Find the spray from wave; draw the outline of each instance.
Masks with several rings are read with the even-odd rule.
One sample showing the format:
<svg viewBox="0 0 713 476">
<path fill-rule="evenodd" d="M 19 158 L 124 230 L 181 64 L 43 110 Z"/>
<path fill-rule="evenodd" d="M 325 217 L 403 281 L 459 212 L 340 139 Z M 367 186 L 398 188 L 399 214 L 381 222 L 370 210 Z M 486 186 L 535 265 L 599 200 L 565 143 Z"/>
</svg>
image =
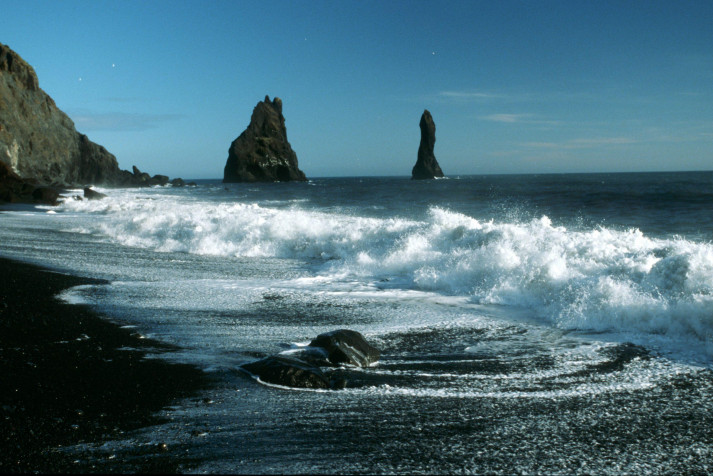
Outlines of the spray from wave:
<svg viewBox="0 0 713 476">
<path fill-rule="evenodd" d="M 163 200 L 128 200 L 121 202 L 67 202 L 64 211 L 77 211 L 106 216 L 87 225 L 83 232 L 97 233 L 123 245 L 155 250 L 225 256 L 307 259 L 318 264 L 319 273 L 335 280 L 358 279 L 390 286 L 468 297 L 472 302 L 529 308 L 540 318 L 565 329 L 621 330 L 690 336 L 709 343 L 713 336 L 713 244 L 697 243 L 680 238 L 652 239 L 635 229 L 620 231 L 602 227 L 578 232 L 554 225 L 546 216 L 526 222 L 485 222 L 438 207 L 432 207 L 426 220 L 399 218 L 369 218 L 338 211 L 327 212 L 296 207 L 284 208 L 245 204 L 179 202 Z"/>
</svg>

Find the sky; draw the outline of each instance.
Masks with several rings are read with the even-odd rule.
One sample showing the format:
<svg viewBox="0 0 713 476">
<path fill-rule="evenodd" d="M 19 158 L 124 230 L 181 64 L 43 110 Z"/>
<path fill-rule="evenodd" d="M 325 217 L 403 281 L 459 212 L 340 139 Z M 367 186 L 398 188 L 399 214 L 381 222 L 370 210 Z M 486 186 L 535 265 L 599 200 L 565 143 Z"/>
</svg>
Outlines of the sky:
<svg viewBox="0 0 713 476">
<path fill-rule="evenodd" d="M 191 179 L 221 178 L 231 142 L 248 126 L 253 107 L 266 96 L 282 98 L 288 138 L 307 176 L 409 176 L 416 159 L 420 138 L 419 121 L 424 109 L 429 109 L 436 125 L 435 155 L 446 175 L 697 170 L 713 170 L 713 1 L 503 0 L 437 1 L 402 0 L 322 1 L 159 0 L 73 1 L 3 0 L 0 17 L 0 39 L 34 67 L 41 87 L 74 122 L 77 129 L 115 154 L 122 168 Z"/>
</svg>

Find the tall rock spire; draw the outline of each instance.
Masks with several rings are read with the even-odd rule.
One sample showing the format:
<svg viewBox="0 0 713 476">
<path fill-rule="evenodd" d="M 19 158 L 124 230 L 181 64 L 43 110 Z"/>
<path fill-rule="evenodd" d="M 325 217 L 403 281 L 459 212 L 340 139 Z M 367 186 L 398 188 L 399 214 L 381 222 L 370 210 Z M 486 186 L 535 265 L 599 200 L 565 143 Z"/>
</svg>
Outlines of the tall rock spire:
<svg viewBox="0 0 713 476">
<path fill-rule="evenodd" d="M 444 175 L 434 155 L 435 135 L 435 124 L 429 110 L 425 110 L 420 121 L 421 139 L 419 147 L 417 161 L 412 170 L 412 179 L 432 179 L 436 177 L 443 177 Z"/>
</svg>

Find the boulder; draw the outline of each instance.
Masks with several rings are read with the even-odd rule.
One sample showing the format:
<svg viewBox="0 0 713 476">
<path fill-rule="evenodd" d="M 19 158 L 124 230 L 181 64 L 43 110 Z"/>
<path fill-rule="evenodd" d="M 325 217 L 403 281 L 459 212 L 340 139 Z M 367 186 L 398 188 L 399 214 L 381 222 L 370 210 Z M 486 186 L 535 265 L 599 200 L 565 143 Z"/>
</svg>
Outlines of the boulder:
<svg viewBox="0 0 713 476">
<path fill-rule="evenodd" d="M 271 101 L 267 95 L 264 101 L 258 103 L 253 110 L 250 123 L 244 132 L 232 142 L 224 171 L 223 183 L 250 182 L 262 182 L 307 181 L 305 174 L 299 169 L 297 155 L 292 149 L 287 139 L 285 119 L 282 113 L 282 100 L 276 97 Z"/>
<path fill-rule="evenodd" d="M 432 179 L 436 177 L 443 177 L 444 175 L 434 155 L 435 137 L 435 124 L 429 110 L 425 110 L 420 121 L 421 139 L 418 151 L 417 161 L 412 170 L 412 179 L 420 180 L 423 179 Z"/>
<path fill-rule="evenodd" d="M 268 357 L 264 359 L 241 366 L 241 368 L 264 382 L 283 386 L 299 388 L 328 389 L 334 386 L 328 377 L 324 374 L 320 368 L 293 357 L 282 355 L 278 355 Z"/>
<path fill-rule="evenodd" d="M 348 369 L 342 365 L 366 367 L 376 363 L 380 356 L 379 350 L 369 344 L 359 332 L 345 329 L 341 329 L 319 335 L 307 346 L 268 357 L 258 361 L 242 365 L 240 368 L 263 382 L 287 387 L 329 389 L 340 389 L 346 387 L 347 381 L 339 375 Z M 327 367 L 326 373 L 321 369 Z"/>
<path fill-rule="evenodd" d="M 367 367 L 377 362 L 380 356 L 380 351 L 368 343 L 361 333 L 351 330 L 341 329 L 318 335 L 309 345 L 311 347 L 316 347 L 324 349 L 327 355 L 327 360 L 334 365 L 340 365 L 344 364 L 362 367 Z"/>
<path fill-rule="evenodd" d="M 170 178 L 168 176 L 157 174 L 158 175 L 154 175 L 151 179 L 152 183 L 163 186 L 169 183 L 170 182 Z"/>
<path fill-rule="evenodd" d="M 99 200 L 107 197 L 108 196 L 104 194 L 96 191 L 90 188 L 84 188 L 83 193 L 84 191 L 84 197 L 88 200 Z"/>
</svg>

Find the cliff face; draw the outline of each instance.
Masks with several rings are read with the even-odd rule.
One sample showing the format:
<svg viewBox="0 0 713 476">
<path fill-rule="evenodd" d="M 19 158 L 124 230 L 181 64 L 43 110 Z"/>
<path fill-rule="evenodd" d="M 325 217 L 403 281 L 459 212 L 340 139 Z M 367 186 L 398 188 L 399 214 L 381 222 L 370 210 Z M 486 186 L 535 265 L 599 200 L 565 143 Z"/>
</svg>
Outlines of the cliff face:
<svg viewBox="0 0 713 476">
<path fill-rule="evenodd" d="M 422 116 L 419 124 L 421 132 L 421 139 L 418 151 L 417 161 L 412 170 L 412 179 L 432 179 L 436 177 L 443 177 L 444 175 L 434 155 L 435 137 L 435 124 L 429 111 L 425 110 Z"/>
<path fill-rule="evenodd" d="M 253 111 L 250 123 L 245 131 L 236 139 L 232 143 L 229 149 L 229 155 L 225 166 L 223 182 L 262 182 L 285 181 L 303 181 L 307 180 L 304 173 L 299 169 L 296 153 L 292 149 L 287 139 L 284 116 L 282 114 L 282 100 L 276 96 L 272 102 L 267 95 L 264 101 L 258 103 Z"/>
<path fill-rule="evenodd" d="M 66 185 L 90 183 L 120 184 L 122 175 L 115 157 L 102 147 L 92 142 L 84 135 L 78 133 L 69 117 L 57 108 L 53 100 L 40 88 L 34 69 L 6 45 L 0 44 L 0 159 L 21 177 L 34 179 L 43 184 Z"/>
</svg>

